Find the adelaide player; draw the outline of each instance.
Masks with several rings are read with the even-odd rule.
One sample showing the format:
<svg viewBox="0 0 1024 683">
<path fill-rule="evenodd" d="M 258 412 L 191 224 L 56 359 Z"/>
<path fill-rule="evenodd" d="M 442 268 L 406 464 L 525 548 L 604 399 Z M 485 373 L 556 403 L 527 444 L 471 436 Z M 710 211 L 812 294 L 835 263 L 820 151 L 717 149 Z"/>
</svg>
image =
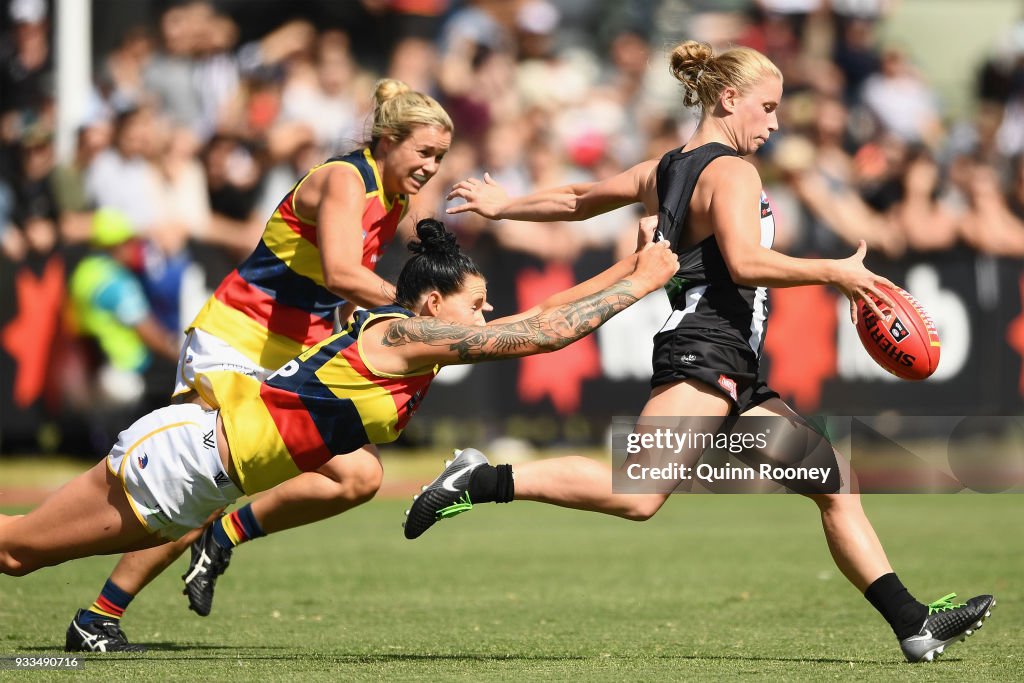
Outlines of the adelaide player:
<svg viewBox="0 0 1024 683">
<path fill-rule="evenodd" d="M 684 85 L 684 104 L 703 109 L 698 129 L 685 146 L 603 181 L 562 187 L 512 199 L 488 177 L 458 182 L 448 196 L 467 200 L 447 212 L 474 211 L 490 219 L 580 220 L 638 201 L 658 217 L 658 231 L 680 257 L 681 269 L 667 288 L 674 311 L 654 339 L 652 392 L 641 414 L 641 430 L 645 418 L 695 416 L 716 428 L 731 416 L 774 417 L 782 425 L 809 431 L 802 419 L 759 379 L 759 366 L 767 325 L 767 288 L 822 284 L 836 286 L 849 300 L 855 324 L 859 303 L 882 315 L 872 296 L 891 306 L 893 302 L 883 288 L 892 284 L 863 267 L 864 241 L 853 256 L 837 260 L 791 258 L 772 250 L 775 223 L 756 168 L 742 157 L 755 153 L 778 127 L 777 111 L 782 97 L 782 74 L 768 58 L 751 48 L 734 48 L 716 56 L 709 45 L 685 40 L 671 54 L 671 72 Z M 569 457 L 520 464 L 491 466 L 481 452 L 468 448 L 414 502 L 406 521 L 406 537 L 416 538 L 437 520 L 463 512 L 479 502 L 529 500 L 641 520 L 654 516 L 680 482 L 670 481 L 648 493 L 613 493 L 610 467 L 587 458 Z M 991 595 L 978 596 L 961 605 L 953 602 L 954 594 L 927 605 L 916 600 L 897 577 L 855 493 L 839 493 L 844 483 L 834 476 L 822 488 L 802 491 L 817 505 L 828 547 L 838 568 L 890 624 L 908 661 L 931 660 L 952 642 L 963 639 L 986 618 L 995 601 Z M 774 439 L 764 456 L 771 460 L 786 461 L 785 444 Z M 828 452 L 801 453 L 798 457 L 837 459 L 825 441 Z M 701 455 L 697 451 L 683 455 L 693 461 Z"/>
<path fill-rule="evenodd" d="M 435 175 L 451 143 L 453 124 L 447 112 L 434 99 L 390 78 L 376 83 L 370 139 L 364 148 L 331 158 L 307 172 L 277 205 L 254 252 L 225 278 L 191 324 L 180 355 L 175 394 L 181 402 L 194 396 L 196 374 L 227 369 L 262 380 L 296 355 L 332 334 L 336 308 L 344 322 L 357 305 L 367 308 L 394 303 L 395 287 L 374 273 L 378 258 L 401 226 L 407 232 L 417 218 L 409 210 L 410 199 Z M 91 607 L 78 612 L 67 632 L 68 649 L 89 651 L 102 638 L 107 651 L 136 650 L 120 630 L 120 620 L 133 598 L 192 544 L 191 564 L 183 577 L 190 608 L 203 617 L 211 611 L 216 578 L 226 570 L 235 546 L 268 533 L 318 521 L 343 512 L 360 501 L 364 482 L 379 476 L 380 468 L 376 448 L 370 444 L 345 458 L 332 460 L 269 491 L 264 497 L 265 514 L 258 522 L 247 504 L 212 523 L 198 540 L 186 535 L 179 542 L 123 555 Z"/>
</svg>

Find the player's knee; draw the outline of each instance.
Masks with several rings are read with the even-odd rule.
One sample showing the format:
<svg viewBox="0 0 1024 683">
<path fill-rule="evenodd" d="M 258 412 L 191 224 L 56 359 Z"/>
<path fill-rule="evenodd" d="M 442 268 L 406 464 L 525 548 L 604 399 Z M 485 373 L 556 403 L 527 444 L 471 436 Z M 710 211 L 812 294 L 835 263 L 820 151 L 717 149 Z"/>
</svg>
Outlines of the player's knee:
<svg viewBox="0 0 1024 683">
<path fill-rule="evenodd" d="M 14 522 L 23 515 L 10 516 L 6 515 L 0 515 L 0 574 L 12 576 L 23 576 L 41 568 L 42 564 L 34 559 L 32 551 L 17 540 L 16 535 L 2 529 L 6 525 Z"/>
<path fill-rule="evenodd" d="M 664 502 L 664 498 L 660 496 L 635 495 L 630 497 L 631 499 L 621 516 L 629 520 L 641 522 L 651 519 L 660 509 Z"/>
<path fill-rule="evenodd" d="M 373 498 L 381 486 L 383 474 L 379 461 L 374 458 L 353 458 L 335 469 L 328 475 L 333 484 L 332 497 L 338 501 L 348 505 L 363 503 Z"/>
<path fill-rule="evenodd" d="M 641 522 L 649 520 L 656 514 L 656 510 L 646 508 L 637 506 L 628 509 L 621 515 L 626 519 L 632 521 Z"/>
<path fill-rule="evenodd" d="M 829 512 L 834 513 L 846 511 L 859 511 L 861 508 L 861 500 L 859 494 L 853 493 L 834 493 L 832 494 L 818 494 L 809 496 L 817 505 L 822 512 Z"/>
<path fill-rule="evenodd" d="M 17 577 L 24 576 L 40 568 L 22 553 L 6 550 L 0 550 L 0 574 Z"/>
<path fill-rule="evenodd" d="M 367 502 L 375 496 L 382 484 L 383 474 L 379 461 L 374 460 L 361 463 L 355 470 L 350 479 L 351 499 L 359 503 Z"/>
</svg>

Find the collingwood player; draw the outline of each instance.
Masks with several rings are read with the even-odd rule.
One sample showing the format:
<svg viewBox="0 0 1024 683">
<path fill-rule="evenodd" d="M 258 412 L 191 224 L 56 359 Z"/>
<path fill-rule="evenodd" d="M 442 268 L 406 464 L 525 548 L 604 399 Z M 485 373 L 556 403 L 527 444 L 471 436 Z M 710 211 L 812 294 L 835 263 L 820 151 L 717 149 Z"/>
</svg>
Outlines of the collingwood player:
<svg viewBox="0 0 1024 683">
<path fill-rule="evenodd" d="M 822 284 L 833 285 L 849 299 L 854 323 L 859 300 L 880 315 L 872 296 L 892 305 L 879 286 L 891 284 L 862 265 L 867 248 L 862 240 L 853 256 L 836 260 L 792 258 L 772 250 L 775 223 L 756 167 L 743 158 L 756 152 L 778 128 L 777 112 L 782 96 L 782 73 L 765 55 L 748 48 L 733 48 L 716 56 L 708 45 L 686 40 L 671 51 L 671 71 L 684 87 L 684 106 L 701 106 L 702 116 L 697 130 L 685 146 L 603 181 L 566 186 L 511 199 L 488 175 L 456 183 L 447 197 L 466 201 L 447 210 L 450 214 L 473 211 L 487 218 L 538 221 L 582 220 L 636 202 L 658 217 L 656 238 L 667 240 L 678 255 L 682 267 L 667 288 L 674 311 L 654 338 L 652 390 L 640 419 L 690 416 L 720 426 L 733 416 L 777 417 L 779 423 L 806 430 L 802 419 L 758 378 L 759 365 L 767 327 L 767 288 Z M 647 493 L 614 493 L 609 466 L 583 457 L 568 457 L 517 464 L 492 467 L 481 452 L 468 448 L 415 500 L 406 520 L 405 536 L 415 539 L 436 521 L 468 510 L 477 502 L 530 500 L 646 521 L 657 512 L 680 482 L 669 480 Z M 830 552 L 839 569 L 889 623 L 908 661 L 930 661 L 951 643 L 965 638 L 988 615 L 995 598 L 984 594 L 959 605 L 949 596 L 927 605 L 915 600 L 894 572 L 856 494 L 841 492 L 838 466 L 823 487 L 796 489 L 816 502 Z M 837 461 L 829 444 L 819 439 L 821 453 L 800 453 L 800 458 Z M 786 461 L 779 444 L 770 443 L 765 458 Z M 689 453 L 691 463 L 701 454 Z"/>
</svg>

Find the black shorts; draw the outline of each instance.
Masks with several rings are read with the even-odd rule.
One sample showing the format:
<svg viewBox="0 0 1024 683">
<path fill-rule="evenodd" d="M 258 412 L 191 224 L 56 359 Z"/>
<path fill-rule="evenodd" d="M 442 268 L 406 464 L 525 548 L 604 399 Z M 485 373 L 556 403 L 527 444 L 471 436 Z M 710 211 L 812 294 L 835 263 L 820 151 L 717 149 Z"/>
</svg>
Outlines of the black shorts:
<svg viewBox="0 0 1024 683">
<path fill-rule="evenodd" d="M 779 395 L 770 389 L 758 376 L 759 365 L 757 357 L 750 347 L 736 342 L 719 330 L 678 328 L 659 333 L 654 337 L 652 388 L 687 379 L 700 380 L 728 397 L 733 404 L 732 415 L 742 414 L 751 408 Z"/>
</svg>

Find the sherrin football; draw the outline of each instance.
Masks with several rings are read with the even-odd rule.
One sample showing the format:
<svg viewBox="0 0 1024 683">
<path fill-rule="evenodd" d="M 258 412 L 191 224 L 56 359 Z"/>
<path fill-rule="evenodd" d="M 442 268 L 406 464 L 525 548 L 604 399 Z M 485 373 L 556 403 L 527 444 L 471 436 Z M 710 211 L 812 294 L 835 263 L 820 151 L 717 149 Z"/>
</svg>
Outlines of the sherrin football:
<svg viewBox="0 0 1024 683">
<path fill-rule="evenodd" d="M 890 311 L 887 305 L 875 299 L 886 318 L 879 319 L 863 301 L 859 302 L 857 329 L 861 342 L 870 355 L 879 365 L 892 374 L 906 380 L 924 380 L 935 372 L 940 358 L 940 342 L 934 322 L 918 301 L 901 287 L 892 288 L 881 286 L 895 303 L 895 310 Z"/>
</svg>

